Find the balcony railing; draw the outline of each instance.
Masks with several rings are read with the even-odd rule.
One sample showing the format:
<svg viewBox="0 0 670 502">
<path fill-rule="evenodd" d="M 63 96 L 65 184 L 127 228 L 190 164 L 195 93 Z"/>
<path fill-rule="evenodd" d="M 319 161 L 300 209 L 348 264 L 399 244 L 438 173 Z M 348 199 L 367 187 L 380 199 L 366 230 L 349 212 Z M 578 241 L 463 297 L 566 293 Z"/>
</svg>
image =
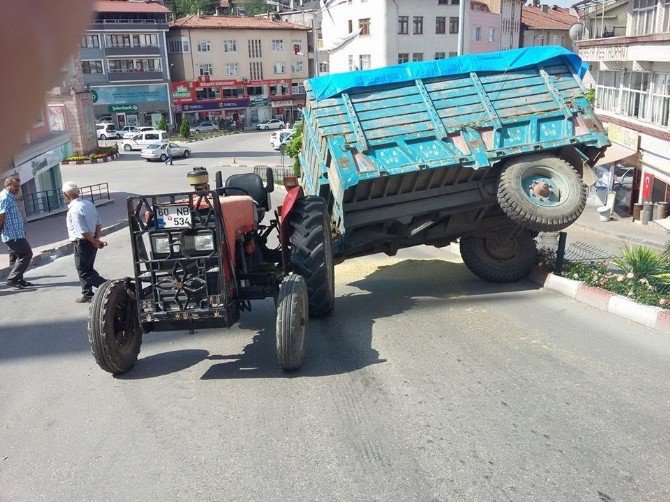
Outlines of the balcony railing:
<svg viewBox="0 0 670 502">
<path fill-rule="evenodd" d="M 611 27 L 606 26 L 599 26 L 595 27 L 591 30 L 587 29 L 584 36 L 583 40 L 600 39 L 616 37 L 626 36 L 626 26 L 609 26 Z"/>
<path fill-rule="evenodd" d="M 58 189 L 49 190 L 32 193 L 24 193 L 22 197 L 27 217 L 37 214 L 46 214 L 65 207 L 67 203 L 64 198 L 62 191 L 59 187 Z M 110 199 L 108 183 L 101 183 L 99 184 L 79 187 L 80 197 L 87 199 L 94 203 L 98 200 Z"/>
</svg>

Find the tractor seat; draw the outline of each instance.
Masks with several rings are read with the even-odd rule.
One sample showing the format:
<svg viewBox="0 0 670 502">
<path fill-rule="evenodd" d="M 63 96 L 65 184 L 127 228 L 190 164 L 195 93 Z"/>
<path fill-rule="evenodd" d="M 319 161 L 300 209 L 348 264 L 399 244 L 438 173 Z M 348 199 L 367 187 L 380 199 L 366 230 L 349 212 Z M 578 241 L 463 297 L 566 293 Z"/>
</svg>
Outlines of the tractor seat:
<svg viewBox="0 0 670 502">
<path fill-rule="evenodd" d="M 242 174 L 235 174 L 228 177 L 225 184 L 226 191 L 226 195 L 249 195 L 258 204 L 259 208 L 270 209 L 269 199 L 267 190 L 263 185 L 262 179 L 259 175 L 252 173 L 246 173 Z M 242 189 L 236 192 L 235 188 Z"/>
</svg>

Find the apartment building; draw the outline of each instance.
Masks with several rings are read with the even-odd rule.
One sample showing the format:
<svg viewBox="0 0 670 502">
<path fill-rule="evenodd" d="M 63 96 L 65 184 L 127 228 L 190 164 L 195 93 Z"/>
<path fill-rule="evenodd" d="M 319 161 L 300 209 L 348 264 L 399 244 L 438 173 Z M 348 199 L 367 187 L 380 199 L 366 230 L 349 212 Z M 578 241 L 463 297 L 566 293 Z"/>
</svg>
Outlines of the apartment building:
<svg viewBox="0 0 670 502">
<path fill-rule="evenodd" d="M 655 202 L 670 201 L 670 2 L 662 0 L 636 0 L 625 2 L 586 0 L 574 5 L 579 11 L 584 27 L 584 38 L 577 43 L 579 56 L 590 64 L 590 71 L 584 80 L 586 85 L 596 90 L 596 112 L 607 128 L 613 146 L 608 149 L 605 159 L 610 170 L 609 178 L 615 182 L 609 186 L 617 192 L 617 203 L 619 211 L 630 212 L 634 203 L 648 201 Z"/>
<path fill-rule="evenodd" d="M 305 104 L 304 80 L 308 77 L 307 52 L 307 27 L 278 20 L 274 18 L 190 15 L 172 22 L 168 38 L 168 49 L 173 78 L 172 97 L 178 123 L 184 117 L 191 123 L 201 119 L 222 120 L 247 127 L 276 117 L 291 123 L 300 118 L 300 110 Z"/>
<path fill-rule="evenodd" d="M 490 12 L 499 14 L 501 24 L 499 50 L 506 50 L 520 47 L 520 30 L 521 10 L 525 0 L 478 0 L 484 3 L 489 7 Z"/>
<path fill-rule="evenodd" d="M 526 47 L 547 46 L 545 45 L 560 46 L 574 51 L 574 43 L 569 34 L 570 27 L 580 22 L 575 10 L 573 10 L 552 5 L 541 4 L 536 0 L 534 5 L 523 5 L 521 16 L 521 46 Z"/>
<path fill-rule="evenodd" d="M 166 34 L 169 28 L 168 22 L 170 11 L 158 2 L 126 1 L 95 1 L 95 16 L 81 43 L 81 61 L 84 83 L 89 86 L 92 94 L 94 113 L 97 121 L 110 120 L 119 128 L 129 125 L 146 126 L 157 125 L 162 116 L 172 123 L 169 94 L 170 72 L 167 59 Z"/>
<path fill-rule="evenodd" d="M 468 53 L 479 53 L 496 51 L 500 50 L 502 22 L 501 14 L 492 12 L 490 7 L 484 2 L 476 0 L 470 0 L 470 39 L 467 46 L 469 48 Z"/>
</svg>

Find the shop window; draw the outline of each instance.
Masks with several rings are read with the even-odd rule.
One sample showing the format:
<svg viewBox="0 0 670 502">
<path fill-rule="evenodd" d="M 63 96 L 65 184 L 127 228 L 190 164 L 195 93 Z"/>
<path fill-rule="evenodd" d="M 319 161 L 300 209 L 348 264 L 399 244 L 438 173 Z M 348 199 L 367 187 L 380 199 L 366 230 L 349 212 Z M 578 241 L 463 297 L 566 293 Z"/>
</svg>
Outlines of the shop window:
<svg viewBox="0 0 670 502">
<path fill-rule="evenodd" d="M 263 90 L 263 86 L 248 86 L 247 89 L 247 94 L 250 96 L 263 96 L 264 94 Z"/>
<path fill-rule="evenodd" d="M 207 88 L 196 88 L 196 100 L 205 100 L 220 99 L 221 96 L 220 87 L 209 87 Z"/>
<path fill-rule="evenodd" d="M 279 84 L 275 85 L 271 85 L 270 88 L 270 95 L 289 95 L 290 93 L 290 87 L 286 84 Z"/>
<path fill-rule="evenodd" d="M 229 98 L 236 98 L 244 96 L 244 88 L 240 87 L 237 87 L 233 88 L 227 88 L 222 90 L 222 96 L 224 99 Z"/>
</svg>

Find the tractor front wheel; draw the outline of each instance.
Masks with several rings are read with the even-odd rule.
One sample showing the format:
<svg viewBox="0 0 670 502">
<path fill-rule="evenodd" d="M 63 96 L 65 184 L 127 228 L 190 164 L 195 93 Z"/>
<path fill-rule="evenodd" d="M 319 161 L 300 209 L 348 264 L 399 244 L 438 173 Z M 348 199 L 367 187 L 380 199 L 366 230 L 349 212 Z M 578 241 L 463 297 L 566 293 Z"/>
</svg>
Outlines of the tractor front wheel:
<svg viewBox="0 0 670 502">
<path fill-rule="evenodd" d="M 515 282 L 528 276 L 535 262 L 537 250 L 535 242 L 531 234 L 525 230 L 521 230 L 518 234 L 502 231 L 489 234 L 485 236 L 472 236 L 460 238 L 460 250 L 462 259 L 470 271 L 485 281 L 497 283 Z"/>
<path fill-rule="evenodd" d="M 124 280 L 114 280 L 103 283 L 99 288 L 94 297 L 90 308 L 88 324 L 88 337 L 92 353 L 98 365 L 104 370 L 116 375 L 126 372 L 132 368 L 136 361 L 140 350 L 142 339 L 142 333 L 138 320 L 135 302 L 129 295 Z"/>
<path fill-rule="evenodd" d="M 276 333 L 276 345 L 277 357 L 283 370 L 295 370 L 302 366 L 305 355 L 305 335 L 308 318 L 308 299 L 307 286 L 303 277 L 296 274 L 290 274 L 281 282 L 277 302 Z"/>
<path fill-rule="evenodd" d="M 316 196 L 306 196 L 296 201 L 291 212 L 290 221 L 290 246 L 291 252 L 290 256 L 292 271 L 304 277 L 307 286 L 309 301 L 309 309 L 311 317 L 321 317 L 330 313 L 334 307 L 334 266 L 331 243 L 330 218 L 325 200 Z"/>
</svg>

